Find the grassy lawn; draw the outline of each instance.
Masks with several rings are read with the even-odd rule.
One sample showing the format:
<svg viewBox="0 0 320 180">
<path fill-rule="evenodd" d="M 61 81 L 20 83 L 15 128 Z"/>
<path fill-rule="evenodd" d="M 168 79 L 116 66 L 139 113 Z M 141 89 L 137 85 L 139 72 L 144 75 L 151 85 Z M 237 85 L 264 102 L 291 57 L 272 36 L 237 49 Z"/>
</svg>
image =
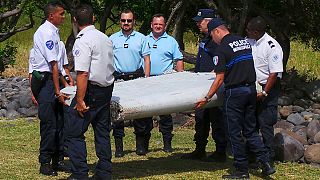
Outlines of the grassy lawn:
<svg viewBox="0 0 320 180">
<path fill-rule="evenodd" d="M 221 175 L 227 173 L 232 165 L 232 158 L 228 159 L 227 163 L 209 163 L 180 159 L 181 154 L 194 150 L 193 135 L 194 132 L 192 128 L 175 128 L 173 141 L 174 153 L 165 153 L 161 151 L 162 145 L 162 137 L 156 128 L 152 132 L 152 136 L 150 146 L 151 152 L 144 156 L 137 156 L 134 151 L 135 149 L 135 141 L 132 128 L 126 128 L 125 146 L 126 154 L 123 158 L 113 158 L 113 178 L 116 179 L 221 179 Z M 0 122 L 0 179 L 65 179 L 69 174 L 60 172 L 58 177 L 49 178 L 38 174 L 39 167 L 38 160 L 39 132 L 39 123 L 38 119 L 30 120 L 21 119 L 16 121 L 4 121 Z M 320 175 L 320 168 L 305 164 L 289 163 L 279 163 L 276 165 L 277 171 L 272 177 L 274 179 L 319 179 Z M 90 166 L 90 170 L 93 170 L 97 159 L 94 152 L 93 136 L 91 127 L 87 134 L 88 158 L 88 162 Z M 260 171 L 250 170 L 251 179 L 264 179 L 260 175 Z M 211 152 L 215 149 L 211 139 L 206 151 Z M 114 146 L 112 143 L 112 149 L 114 153 Z M 92 176 L 92 171 L 89 172 Z"/>
</svg>

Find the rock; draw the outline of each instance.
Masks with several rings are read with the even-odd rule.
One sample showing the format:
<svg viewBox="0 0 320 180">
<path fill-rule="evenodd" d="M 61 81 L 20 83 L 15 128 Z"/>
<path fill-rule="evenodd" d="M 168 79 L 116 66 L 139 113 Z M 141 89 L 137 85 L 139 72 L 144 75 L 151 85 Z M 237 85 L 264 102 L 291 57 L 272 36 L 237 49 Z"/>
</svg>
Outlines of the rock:
<svg viewBox="0 0 320 180">
<path fill-rule="evenodd" d="M 313 113 L 316 114 L 320 115 L 320 109 L 313 109 Z"/>
<path fill-rule="evenodd" d="M 283 96 L 279 97 L 278 101 L 278 105 L 283 106 L 288 106 L 292 104 L 292 98 L 291 98 L 287 96 Z"/>
<path fill-rule="evenodd" d="M 28 109 L 26 116 L 29 117 L 33 117 L 37 116 L 38 112 L 38 107 L 34 106 L 32 106 L 29 108 Z"/>
<path fill-rule="evenodd" d="M 302 144 L 304 145 L 308 145 L 307 139 L 305 137 L 305 139 L 301 136 L 293 132 L 287 130 L 283 130 L 279 133 L 283 132 L 289 135 L 293 138 L 297 140 Z"/>
<path fill-rule="evenodd" d="M 11 109 L 6 112 L 6 116 L 5 117 L 10 119 L 14 119 L 20 117 L 20 114 L 16 111 L 13 109 Z"/>
<path fill-rule="evenodd" d="M 299 106 L 295 106 L 297 105 L 293 106 L 292 107 L 292 111 L 295 112 L 301 113 L 301 112 L 305 111 L 305 109 Z"/>
<path fill-rule="evenodd" d="M 307 137 L 311 139 L 313 139 L 316 134 L 320 131 L 320 122 L 317 120 L 313 120 L 308 124 L 307 129 Z"/>
<path fill-rule="evenodd" d="M 281 131 L 285 129 L 279 128 L 274 128 L 274 135 L 281 132 Z"/>
<path fill-rule="evenodd" d="M 315 143 L 320 143 L 320 132 L 318 132 L 314 137 L 313 139 Z M 319 153 L 320 153 L 320 152 L 319 151 Z"/>
<path fill-rule="evenodd" d="M 17 110 L 20 106 L 18 101 L 11 101 L 13 102 L 9 102 L 9 104 L 7 104 L 6 108 L 8 111 L 11 110 Z"/>
<path fill-rule="evenodd" d="M 2 115 L 2 117 L 5 117 L 7 110 L 5 109 L 0 109 L 0 115 Z"/>
<path fill-rule="evenodd" d="M 304 111 L 302 112 L 301 113 L 301 114 L 305 120 L 307 120 L 311 121 L 314 115 L 313 113 L 305 111 Z"/>
<path fill-rule="evenodd" d="M 300 136 L 306 141 L 307 141 L 307 128 L 304 126 L 296 126 L 293 128 L 293 132 Z"/>
<path fill-rule="evenodd" d="M 297 140 L 292 137 L 283 131 L 281 132 L 276 134 L 274 140 L 274 147 L 275 151 L 276 159 L 282 161 L 298 161 L 304 154 L 304 148 L 302 144 Z"/>
<path fill-rule="evenodd" d="M 320 104 L 318 103 L 313 103 L 315 104 L 312 104 L 311 108 L 312 106 L 312 109 L 320 109 Z"/>
<path fill-rule="evenodd" d="M 308 101 L 304 99 L 298 99 L 294 101 L 293 104 L 301 107 L 305 108 L 305 109 L 309 107 L 311 103 Z"/>
<path fill-rule="evenodd" d="M 293 113 L 295 114 L 291 114 L 287 117 L 287 121 L 290 122 L 295 125 L 299 125 L 305 122 L 305 119 L 298 113 Z"/>
<path fill-rule="evenodd" d="M 293 109 L 293 107 L 291 106 L 283 106 L 283 107 L 279 109 L 279 112 L 282 118 L 285 119 L 292 113 Z"/>
<path fill-rule="evenodd" d="M 307 163 L 315 163 L 320 164 L 320 144 L 314 144 L 309 146 L 308 145 L 308 149 L 307 147 L 304 153 L 304 156 Z"/>
<path fill-rule="evenodd" d="M 292 131 L 292 130 L 294 126 L 293 124 L 284 120 L 280 121 L 278 121 L 274 126 L 274 128 L 279 128 L 287 130 Z"/>
<path fill-rule="evenodd" d="M 28 108 L 32 106 L 32 101 L 30 93 L 29 93 L 23 92 L 25 93 L 20 93 L 19 102 L 21 107 L 24 108 Z"/>
</svg>

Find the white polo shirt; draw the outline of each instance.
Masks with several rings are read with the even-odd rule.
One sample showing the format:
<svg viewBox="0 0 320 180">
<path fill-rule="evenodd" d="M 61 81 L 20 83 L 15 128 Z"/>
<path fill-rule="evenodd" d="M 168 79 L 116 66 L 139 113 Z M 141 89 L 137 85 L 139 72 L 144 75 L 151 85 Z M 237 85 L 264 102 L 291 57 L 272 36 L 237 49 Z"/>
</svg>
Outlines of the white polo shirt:
<svg viewBox="0 0 320 180">
<path fill-rule="evenodd" d="M 42 72 L 52 72 L 52 69 L 50 63 L 52 61 L 56 61 L 58 60 L 59 48 L 60 36 L 59 38 L 58 28 L 48 21 L 45 21 L 37 30 L 34 35 L 33 50 L 34 48 L 34 57 L 35 59 L 31 65 L 33 70 L 36 70 Z"/>
<path fill-rule="evenodd" d="M 83 71 L 89 73 L 89 81 L 100 86 L 104 87 L 108 86 L 112 84 L 114 80 L 113 74 L 114 70 L 114 66 L 113 53 L 112 43 L 108 36 L 103 33 L 99 31 L 92 25 L 81 30 L 77 36 L 73 49 L 73 53 L 75 66 L 75 71 Z"/>
<path fill-rule="evenodd" d="M 283 52 L 281 47 L 279 43 L 273 38 L 266 33 L 258 40 L 248 39 L 252 47 L 252 51 L 254 62 L 257 77 L 257 81 L 261 84 L 266 84 L 270 73 L 278 73 L 278 77 L 282 78 L 283 66 Z"/>
</svg>

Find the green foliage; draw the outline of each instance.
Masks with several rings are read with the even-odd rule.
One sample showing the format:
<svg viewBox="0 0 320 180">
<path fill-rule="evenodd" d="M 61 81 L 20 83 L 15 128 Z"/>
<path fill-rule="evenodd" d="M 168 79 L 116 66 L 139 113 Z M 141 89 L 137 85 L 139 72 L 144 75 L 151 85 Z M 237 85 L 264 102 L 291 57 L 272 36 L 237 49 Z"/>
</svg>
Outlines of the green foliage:
<svg viewBox="0 0 320 180">
<path fill-rule="evenodd" d="M 0 74 L 5 71 L 5 67 L 6 69 L 9 65 L 13 66 L 15 64 L 17 49 L 12 43 L 8 42 L 8 44 L 7 42 L 3 48 L 0 47 Z"/>
</svg>

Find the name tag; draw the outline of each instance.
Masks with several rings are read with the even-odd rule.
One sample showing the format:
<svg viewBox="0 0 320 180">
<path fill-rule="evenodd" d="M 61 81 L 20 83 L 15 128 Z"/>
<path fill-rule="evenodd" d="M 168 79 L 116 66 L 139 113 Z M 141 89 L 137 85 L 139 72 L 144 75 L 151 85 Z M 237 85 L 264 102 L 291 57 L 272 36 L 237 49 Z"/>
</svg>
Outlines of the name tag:
<svg viewBox="0 0 320 180">
<path fill-rule="evenodd" d="M 154 43 L 153 48 L 157 48 L 157 45 L 155 44 Z"/>
<path fill-rule="evenodd" d="M 128 48 L 129 44 L 125 43 L 124 46 L 124 48 Z"/>
</svg>

